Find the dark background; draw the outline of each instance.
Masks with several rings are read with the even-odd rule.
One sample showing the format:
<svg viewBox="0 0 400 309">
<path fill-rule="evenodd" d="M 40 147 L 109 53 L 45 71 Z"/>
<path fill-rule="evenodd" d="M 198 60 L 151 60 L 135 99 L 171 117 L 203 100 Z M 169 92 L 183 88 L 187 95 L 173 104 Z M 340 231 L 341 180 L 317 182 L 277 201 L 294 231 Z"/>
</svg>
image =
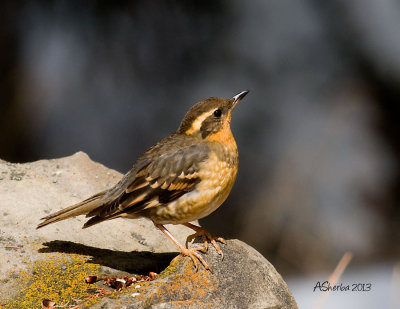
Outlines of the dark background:
<svg viewBox="0 0 400 309">
<path fill-rule="evenodd" d="M 240 170 L 234 190 L 225 204 L 201 223 L 216 234 L 240 239 L 252 245 L 271 261 L 283 276 L 306 276 L 332 270 L 344 252 L 349 251 L 354 255 L 352 266 L 361 267 L 398 260 L 400 249 L 400 172 L 399 168 L 400 144 L 400 3 L 391 0 L 262 1 L 38 1 L 22 2 L 9 0 L 0 2 L 0 101 L 0 158 L 14 163 L 67 156 L 81 150 L 89 154 L 92 159 L 125 173 L 145 149 L 175 130 L 186 111 L 197 101 L 211 96 L 230 97 L 248 88 L 250 92 L 233 114 L 232 128 L 240 151 Z"/>
</svg>

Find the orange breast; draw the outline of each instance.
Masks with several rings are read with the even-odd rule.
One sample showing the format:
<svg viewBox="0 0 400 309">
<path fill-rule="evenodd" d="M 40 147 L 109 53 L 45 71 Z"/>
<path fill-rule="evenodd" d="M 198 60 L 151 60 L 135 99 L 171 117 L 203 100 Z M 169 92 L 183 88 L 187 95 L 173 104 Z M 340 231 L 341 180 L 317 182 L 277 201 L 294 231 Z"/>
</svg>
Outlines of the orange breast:
<svg viewBox="0 0 400 309">
<path fill-rule="evenodd" d="M 199 171 L 199 176 L 202 180 L 197 185 L 195 190 L 189 192 L 170 204 L 161 207 L 157 207 L 156 214 L 153 220 L 161 224 L 179 224 L 188 222 L 202 218 L 214 211 L 226 200 L 232 188 L 236 178 L 238 168 L 237 165 L 233 165 L 226 161 L 221 161 L 215 153 L 211 153 L 209 159 L 202 164 Z"/>
</svg>

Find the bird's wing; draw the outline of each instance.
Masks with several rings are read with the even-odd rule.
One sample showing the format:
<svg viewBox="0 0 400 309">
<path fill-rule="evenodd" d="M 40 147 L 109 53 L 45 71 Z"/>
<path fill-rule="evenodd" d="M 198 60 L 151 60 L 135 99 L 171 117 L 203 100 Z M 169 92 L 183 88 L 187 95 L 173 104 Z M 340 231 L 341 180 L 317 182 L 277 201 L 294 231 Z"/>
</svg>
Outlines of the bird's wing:
<svg viewBox="0 0 400 309">
<path fill-rule="evenodd" d="M 83 227 L 87 227 L 96 223 L 123 215 L 125 213 L 135 213 L 145 209 L 174 201 L 186 193 L 192 191 L 200 180 L 198 173 L 199 168 L 199 164 L 207 159 L 210 149 L 205 145 L 192 145 L 154 158 L 147 164 L 137 171 L 133 179 L 125 178 L 130 182 L 120 187 L 125 188 L 119 197 L 100 207 L 88 213 L 86 217 L 93 217 Z"/>
</svg>

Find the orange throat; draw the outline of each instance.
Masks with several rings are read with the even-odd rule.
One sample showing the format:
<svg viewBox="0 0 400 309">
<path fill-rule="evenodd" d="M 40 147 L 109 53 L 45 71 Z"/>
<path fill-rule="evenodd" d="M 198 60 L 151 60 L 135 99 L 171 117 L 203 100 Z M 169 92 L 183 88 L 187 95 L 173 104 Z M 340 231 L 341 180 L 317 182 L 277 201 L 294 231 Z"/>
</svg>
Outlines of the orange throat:
<svg viewBox="0 0 400 309">
<path fill-rule="evenodd" d="M 226 122 L 222 128 L 217 132 L 209 135 L 206 139 L 206 140 L 215 142 L 219 142 L 223 143 L 232 148 L 237 148 L 236 143 L 231 131 L 229 122 Z"/>
</svg>

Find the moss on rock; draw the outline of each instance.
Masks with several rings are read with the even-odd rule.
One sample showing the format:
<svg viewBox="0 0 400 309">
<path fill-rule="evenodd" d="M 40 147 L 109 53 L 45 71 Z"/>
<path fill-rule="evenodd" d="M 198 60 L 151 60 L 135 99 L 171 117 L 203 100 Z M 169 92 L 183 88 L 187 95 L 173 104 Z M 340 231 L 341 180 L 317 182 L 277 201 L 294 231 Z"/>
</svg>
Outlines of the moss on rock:
<svg viewBox="0 0 400 309">
<path fill-rule="evenodd" d="M 74 301 L 79 299 L 83 299 L 89 295 L 85 279 L 88 274 L 97 275 L 100 267 L 96 264 L 88 263 L 85 257 L 78 255 L 68 255 L 56 253 L 49 256 L 45 259 L 36 261 L 32 266 L 32 271 L 20 272 L 20 280 L 28 283 L 18 297 L 7 304 L 5 308 L 40 308 L 43 299 L 49 299 L 55 302 L 59 305 Z"/>
</svg>

